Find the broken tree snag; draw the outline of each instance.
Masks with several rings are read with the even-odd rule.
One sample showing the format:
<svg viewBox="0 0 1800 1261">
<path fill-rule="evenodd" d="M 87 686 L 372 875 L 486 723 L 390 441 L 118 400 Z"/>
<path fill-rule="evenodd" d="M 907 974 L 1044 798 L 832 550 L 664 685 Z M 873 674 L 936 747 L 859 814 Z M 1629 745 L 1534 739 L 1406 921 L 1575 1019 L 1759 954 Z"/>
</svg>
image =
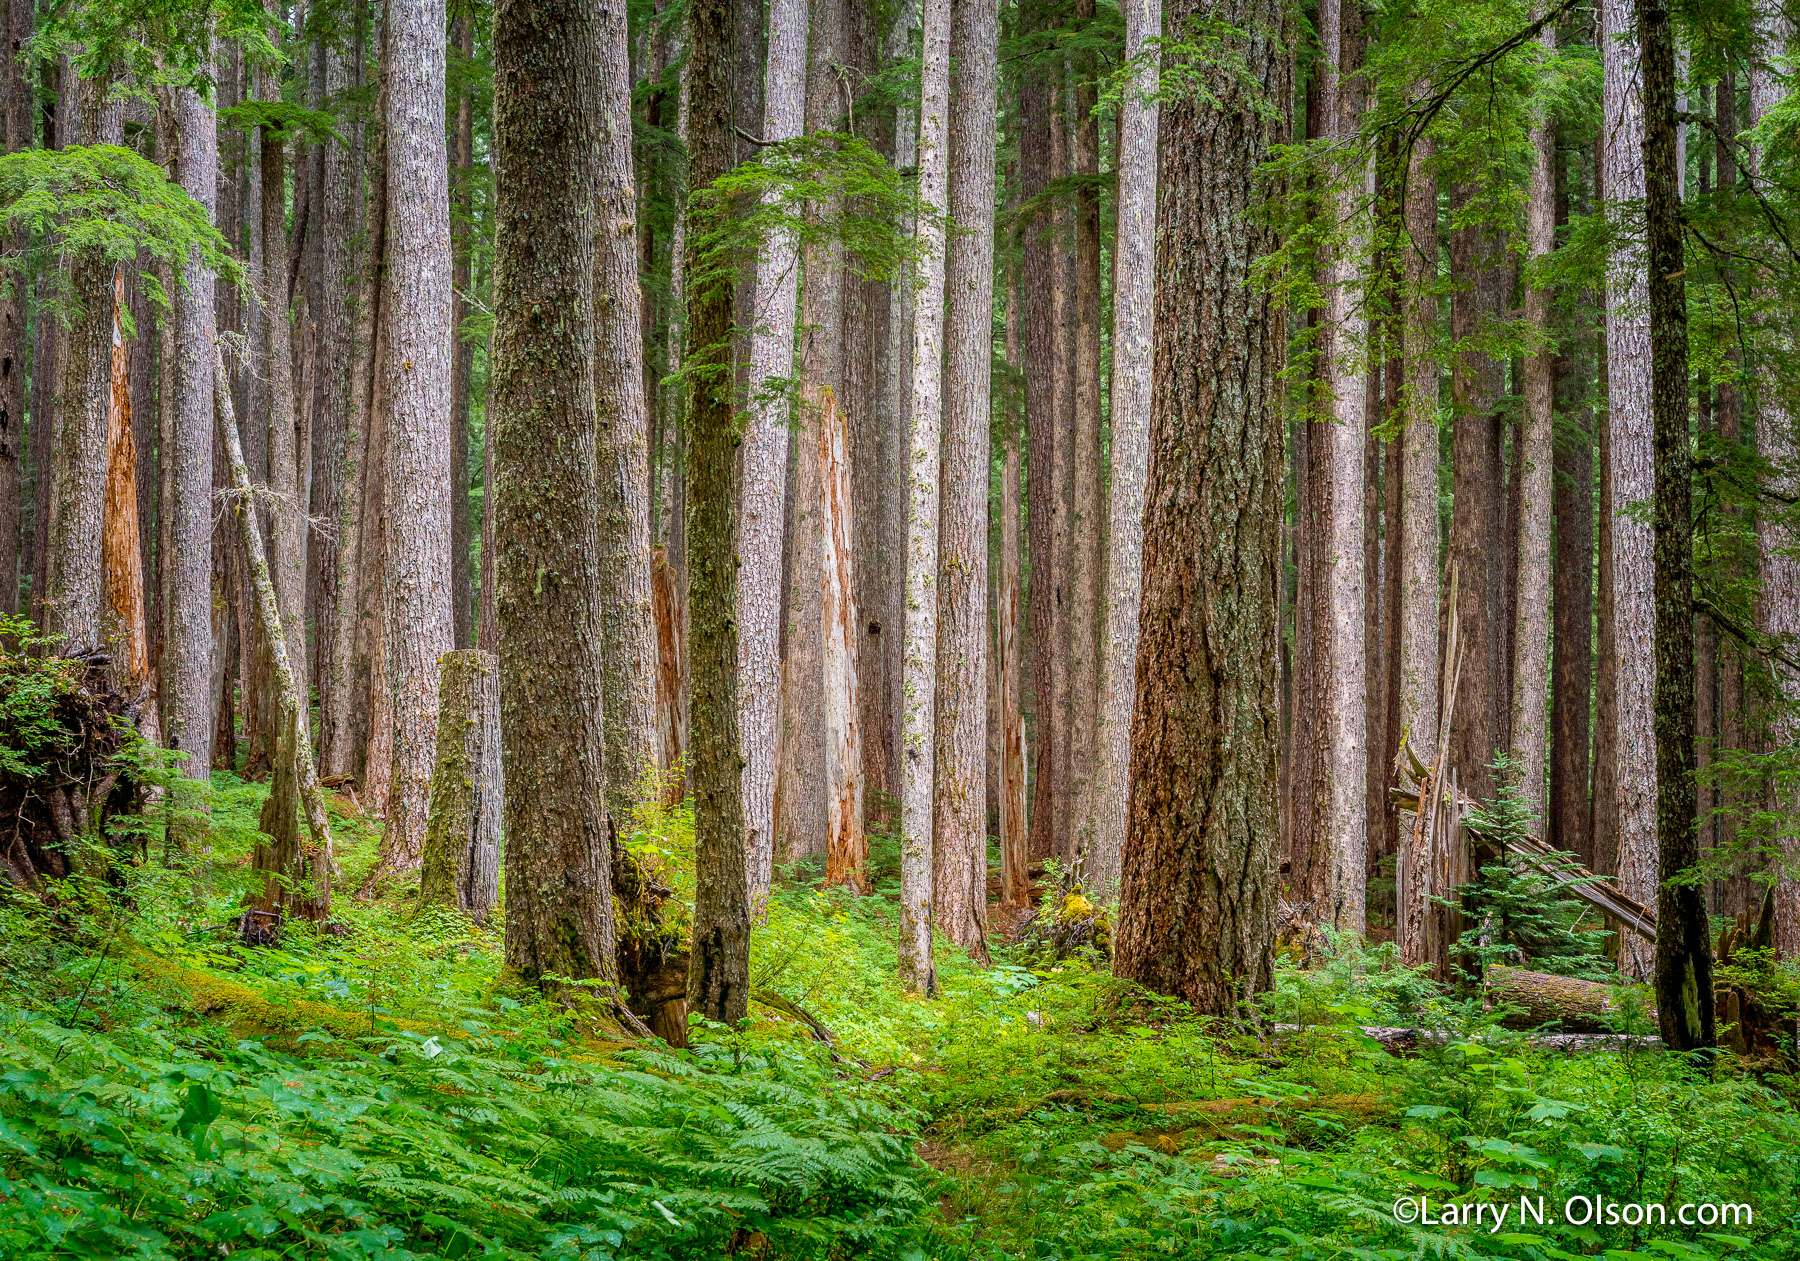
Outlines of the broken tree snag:
<svg viewBox="0 0 1800 1261">
<path fill-rule="evenodd" d="M 666 778 L 664 805 L 677 805 L 684 794 L 683 752 L 686 727 L 684 704 L 682 624 L 675 575 L 669 563 L 667 548 L 659 545 L 653 549 L 651 585 L 652 609 L 657 638 L 655 701 L 662 759 L 661 768 Z"/>
<path fill-rule="evenodd" d="M 851 479 L 847 453 L 847 423 L 832 390 L 824 390 L 822 414 L 816 427 L 823 548 L 821 577 L 827 792 L 827 886 L 842 885 L 862 894 L 868 892 L 867 845 L 863 814 L 862 749 L 860 732 L 856 651 L 858 622 L 852 561 Z"/>
<path fill-rule="evenodd" d="M 231 498 L 229 511 L 236 520 L 249 569 L 259 624 L 271 657 L 276 694 L 277 761 L 292 778 L 292 791 L 307 825 L 308 845 L 299 845 L 297 830 L 283 850 L 283 835 L 275 835 L 275 847 L 258 847 L 257 866 L 270 874 L 264 892 L 245 917 L 245 937 L 266 941 L 287 914 L 323 921 L 329 914 L 334 861 L 332 842 L 312 752 L 309 724 L 296 681 L 296 663 L 290 662 L 235 415 L 223 355 L 216 341 L 213 348 L 214 410 L 219 442 L 226 457 Z M 285 819 L 278 827 L 287 834 Z"/>
<path fill-rule="evenodd" d="M 1596 982 L 1516 968 L 1496 967 L 1489 972 L 1487 996 L 1490 1007 L 1516 1009 L 1503 1016 L 1502 1025 L 1513 1028 L 1532 1028 L 1556 1022 L 1565 1031 L 1575 1033 L 1596 1033 L 1609 1031 L 1604 1017 L 1613 1010 L 1610 986 Z M 1656 1029 L 1656 1012 L 1647 1009 L 1642 1018 L 1644 1027 L 1634 1033 Z"/>
<path fill-rule="evenodd" d="M 122 271 L 115 273 L 108 420 L 108 458 L 103 514 L 103 543 L 104 592 L 113 646 L 111 667 L 117 691 L 133 699 L 146 692 L 150 675 L 146 629 L 143 570 L 136 487 L 137 458 L 133 436 L 128 357 L 120 316 L 124 284 Z M 157 738 L 153 694 L 150 690 L 140 717 L 140 726 L 149 738 Z"/>
<path fill-rule="evenodd" d="M 501 830 L 503 784 L 500 759 L 498 667 L 496 654 L 480 650 L 459 650 L 442 656 L 435 764 L 431 782 L 421 870 L 420 905 L 453 905 L 481 922 L 496 902 Z"/>
</svg>

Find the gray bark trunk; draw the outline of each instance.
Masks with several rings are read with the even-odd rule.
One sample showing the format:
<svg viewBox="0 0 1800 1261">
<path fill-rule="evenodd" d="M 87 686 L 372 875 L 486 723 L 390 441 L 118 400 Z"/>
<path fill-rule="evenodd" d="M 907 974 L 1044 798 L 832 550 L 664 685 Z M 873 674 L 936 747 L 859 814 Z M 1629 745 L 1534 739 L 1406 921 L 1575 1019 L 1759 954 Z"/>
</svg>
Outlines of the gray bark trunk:
<svg viewBox="0 0 1800 1261">
<path fill-rule="evenodd" d="M 421 870 L 420 905 L 450 905 L 467 913 L 478 923 L 484 921 L 497 900 L 503 805 L 498 662 L 494 654 L 476 649 L 447 653 L 442 665 L 436 755 Z"/>
<path fill-rule="evenodd" d="M 17 610 L 21 575 L 26 404 L 25 394 L 26 332 L 25 279 L 15 276 L 0 304 L 0 615 Z M 31 101 L 24 78 L 23 64 L 17 56 L 0 59 L 0 124 L 7 153 L 17 153 L 32 146 Z M 5 48 L 16 48 L 32 37 L 34 25 L 32 5 L 26 0 L 9 0 L 4 9 Z M 15 238 L 7 242 L 9 249 L 20 244 Z"/>
</svg>

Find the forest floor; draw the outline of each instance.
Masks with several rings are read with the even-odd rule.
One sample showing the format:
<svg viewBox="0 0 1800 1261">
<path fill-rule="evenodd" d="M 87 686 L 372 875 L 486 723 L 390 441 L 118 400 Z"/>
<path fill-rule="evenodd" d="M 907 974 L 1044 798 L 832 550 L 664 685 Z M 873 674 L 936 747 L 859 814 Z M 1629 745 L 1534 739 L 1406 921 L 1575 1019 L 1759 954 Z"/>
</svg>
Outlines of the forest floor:
<svg viewBox="0 0 1800 1261">
<path fill-rule="evenodd" d="M 850 1258 L 1566 1258 L 1800 1258 L 1800 1081 L 1726 1058 L 1705 1074 L 1659 1052 L 1537 1053 L 1479 1009 L 1397 966 L 1391 947 L 1342 944 L 1308 969 L 1283 964 L 1266 1014 L 1306 1031 L 1275 1042 L 1115 981 L 1095 960 L 1041 958 L 1004 945 L 983 969 L 940 941 L 938 999 L 909 997 L 895 983 L 897 853 L 889 837 L 874 839 L 875 896 L 824 891 L 805 867 L 787 871 L 753 937 L 753 983 L 804 1007 L 833 1033 L 833 1054 L 802 1024 L 758 1003 L 739 1031 L 698 1021 L 687 1051 L 625 1041 L 600 1009 L 547 1004 L 503 974 L 501 930 L 441 912 L 417 914 L 405 889 L 368 903 L 340 898 L 334 932 L 290 931 L 279 948 L 245 948 L 229 928 L 244 895 L 261 787 L 219 774 L 210 854 L 180 872 L 140 865 L 122 888 L 70 889 L 54 915 L 11 892 L 0 898 L 0 1258 L 211 1257 Z M 679 893 L 691 876 L 691 818 L 657 810 L 640 820 L 632 846 L 659 854 Z M 372 866 L 378 836 L 343 798 L 332 799 L 347 890 Z M 1424 1024 L 1453 1031 L 1446 1045 L 1399 1059 L 1356 1032 L 1357 1023 Z M 1620 1209 L 1648 1203 L 1651 1225 L 1575 1223 L 1595 1197 Z M 1545 1221 L 1519 1220 L 1542 1196 Z"/>
</svg>

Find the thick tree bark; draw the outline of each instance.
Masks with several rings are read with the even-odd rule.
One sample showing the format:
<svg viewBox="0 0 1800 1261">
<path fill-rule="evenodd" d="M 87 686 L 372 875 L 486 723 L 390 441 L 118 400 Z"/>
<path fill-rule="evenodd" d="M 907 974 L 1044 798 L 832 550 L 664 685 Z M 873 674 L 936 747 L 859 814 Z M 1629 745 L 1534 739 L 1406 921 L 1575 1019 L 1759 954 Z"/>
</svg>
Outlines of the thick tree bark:
<svg viewBox="0 0 1800 1261">
<path fill-rule="evenodd" d="M 1139 630 L 1144 513 L 1152 391 L 1152 351 L 1154 335 L 1154 279 L 1159 58 L 1145 43 L 1161 35 L 1162 0 L 1127 0 L 1125 57 L 1134 70 L 1120 106 L 1117 166 L 1118 208 L 1114 245 L 1112 368 L 1110 423 L 1109 545 L 1095 750 L 1094 831 L 1087 872 L 1087 884 L 1101 900 L 1110 900 L 1118 890 L 1128 807 L 1130 735 Z"/>
<path fill-rule="evenodd" d="M 435 764 L 421 870 L 419 906 L 449 905 L 467 913 L 478 923 L 484 921 L 497 900 L 503 806 L 498 659 L 491 653 L 475 649 L 449 652 L 443 660 Z"/>
<path fill-rule="evenodd" d="M 452 188 L 464 226 L 453 242 L 450 452 L 451 460 L 451 596 L 454 646 L 460 650 L 474 647 L 474 631 L 471 581 L 472 531 L 471 481 L 468 454 L 472 400 L 473 343 L 463 335 L 463 326 L 471 310 L 472 258 L 476 235 L 474 177 L 473 83 L 458 94 Z M 463 10 L 453 21 L 453 34 L 464 66 L 471 64 L 474 54 L 474 23 L 471 11 Z M 634 325 L 632 335 L 641 340 L 641 331 Z M 603 75 L 609 69 L 603 61 Z"/>
<path fill-rule="evenodd" d="M 1656 990 L 1660 1032 L 1669 1049 L 1686 1051 L 1715 1044 L 1710 924 L 1702 885 L 1679 881 L 1698 862 L 1694 738 L 1695 714 L 1692 483 L 1684 248 L 1676 127 L 1676 51 L 1668 0 L 1637 0 L 1637 28 L 1642 47 L 1642 97 L 1645 125 L 1643 150 L 1653 379 L 1654 467 L 1656 836 L 1658 855 L 1657 877 Z"/>
<path fill-rule="evenodd" d="M 16 276 L 0 298 L 0 614 L 11 614 L 17 609 L 21 576 L 26 405 L 26 281 Z M 0 122 L 7 154 L 20 152 L 32 145 L 31 99 L 24 78 L 24 64 L 18 56 L 0 57 Z M 8 0 L 4 12 L 4 48 L 20 48 L 34 32 L 33 7 L 29 0 Z M 12 237 L 5 244 L 15 250 L 22 242 Z"/>
<path fill-rule="evenodd" d="M 934 844 L 935 724 L 937 683 L 940 439 L 942 425 L 945 256 L 943 216 L 947 208 L 946 128 L 950 82 L 950 0 L 921 0 L 922 58 L 918 143 L 918 283 L 914 297 L 909 443 L 903 734 L 904 777 L 901 804 L 901 915 L 899 968 L 902 985 L 916 993 L 936 994 L 936 978 L 932 953 Z"/>
<path fill-rule="evenodd" d="M 853 542 L 855 520 L 851 506 L 852 471 L 849 465 L 848 419 L 838 410 L 835 395 L 827 391 L 811 455 L 818 462 L 823 543 L 822 586 L 823 626 L 823 727 L 827 799 L 826 842 L 826 882 L 866 893 L 870 887 L 864 819 L 863 761 L 857 650 L 859 624 Z"/>
<path fill-rule="evenodd" d="M 1020 634 L 1021 541 L 1020 534 L 1021 414 L 1010 403 L 1003 413 L 1003 452 L 1000 504 L 999 554 L 1000 570 L 996 594 L 996 710 L 1000 731 L 1000 777 L 998 830 L 1001 854 L 1000 908 L 1014 916 L 1028 905 L 1029 893 L 1025 758 L 1022 705 L 1024 659 Z M 1006 352 L 1008 365 L 1016 370 L 1020 359 L 1022 308 L 1016 271 L 1009 279 L 1006 312 Z"/>
<path fill-rule="evenodd" d="M 1575 853 L 1590 870 L 1596 870 L 1589 820 L 1590 758 L 1590 702 L 1593 678 L 1593 550 L 1594 546 L 1593 461 L 1590 411 L 1579 405 L 1568 412 L 1573 431 L 1556 445 L 1555 504 L 1556 538 L 1553 647 L 1551 688 L 1553 700 L 1549 805 L 1546 814 L 1546 838 L 1554 849 Z"/>
<path fill-rule="evenodd" d="M 1285 314 L 1278 300 L 1251 282 L 1251 267 L 1278 244 L 1259 213 L 1259 170 L 1272 145 L 1286 141 L 1282 119 L 1253 108 L 1252 100 L 1287 101 L 1292 70 L 1286 43 L 1287 9 L 1269 0 L 1240 0 L 1203 10 L 1221 23 L 1234 70 L 1208 73 L 1216 104 L 1184 96 L 1167 102 L 1161 116 L 1154 411 L 1144 539 L 1144 586 L 1132 744 L 1133 777 L 1114 971 L 1223 1016 L 1270 981 L 1276 887 L 1278 718 L 1277 677 L 1283 426 L 1280 374 L 1286 341 Z M 1181 30 L 1201 7 L 1195 0 L 1179 0 L 1168 13 L 1170 29 Z"/>
<path fill-rule="evenodd" d="M 685 283 L 687 343 L 691 374 L 686 411 L 687 581 L 690 618 L 690 772 L 696 820 L 696 889 L 688 977 L 689 1007 L 713 1019 L 736 1024 L 747 1010 L 749 921 L 742 786 L 743 762 L 738 729 L 734 459 L 736 436 L 731 337 L 733 278 L 701 278 L 698 257 L 687 257 Z M 732 165 L 729 0 L 694 0 L 688 11 L 690 179 L 693 188 L 704 188 Z"/>
<path fill-rule="evenodd" d="M 212 512 L 214 428 L 212 390 L 213 280 L 197 253 L 183 265 L 182 287 L 175 298 L 175 341 L 170 443 L 165 455 L 171 467 L 163 665 L 161 671 L 165 733 L 170 749 L 187 754 L 186 771 L 195 779 L 207 779 L 212 742 L 211 665 L 213 650 L 212 609 Z M 178 171 L 183 189 L 211 213 L 216 207 L 216 120 L 211 108 L 192 87 L 174 90 L 180 149 Z"/>
<path fill-rule="evenodd" d="M 1601 667 L 1614 672 L 1617 871 L 1623 893 L 1643 903 L 1655 902 L 1657 886 L 1656 825 L 1657 784 L 1653 713 L 1655 613 L 1652 529 L 1638 506 L 1653 500 L 1651 347 L 1646 263 L 1642 251 L 1628 244 L 1615 251 L 1609 263 L 1606 323 L 1611 477 L 1610 529 L 1612 540 L 1612 638 L 1602 644 Z M 1628 205 L 1645 197 L 1644 120 L 1639 85 L 1639 55 L 1629 0 L 1602 0 L 1599 23 L 1604 77 L 1602 138 L 1605 148 L 1606 213 L 1619 224 Z M 1620 939 L 1627 974 L 1647 978 L 1651 964 L 1648 950 L 1629 936 Z"/>
<path fill-rule="evenodd" d="M 1361 74 L 1361 24 L 1354 0 L 1347 8 L 1338 0 L 1320 0 L 1322 85 L 1327 113 L 1325 131 L 1352 154 L 1352 164 L 1334 174 L 1333 212 L 1345 237 L 1328 259 L 1321 357 L 1332 423 L 1326 427 L 1323 456 L 1329 485 L 1323 541 L 1329 556 L 1328 580 L 1322 594 L 1329 610 L 1325 668 L 1326 741 L 1326 843 L 1330 846 L 1328 886 L 1312 914 L 1342 931 L 1361 933 L 1365 925 L 1367 846 L 1367 650 L 1364 608 L 1367 595 L 1364 531 L 1367 348 L 1364 342 L 1358 279 L 1368 239 L 1365 177 L 1355 141 L 1366 92 Z"/>
<path fill-rule="evenodd" d="M 1551 544 L 1553 513 L 1555 424 L 1553 379 L 1555 352 L 1550 342 L 1551 292 L 1528 280 L 1524 287 L 1525 319 L 1532 332 L 1547 341 L 1523 362 L 1524 418 L 1518 434 L 1518 523 L 1516 539 L 1517 575 L 1514 597 L 1511 740 L 1524 798 L 1539 819 L 1545 814 L 1548 749 L 1548 688 L 1552 589 Z M 1555 250 L 1555 132 L 1548 113 L 1532 120 L 1530 139 L 1533 150 L 1527 209 L 1527 246 L 1531 259 L 1544 259 Z M 1548 25 L 1539 38 L 1547 58 L 1555 53 L 1555 28 Z"/>
<path fill-rule="evenodd" d="M 1439 214 L 1434 141 L 1422 136 L 1411 153 L 1405 211 L 1403 296 L 1406 414 L 1401 464 L 1403 484 L 1398 563 L 1401 570 L 1399 669 L 1399 716 L 1403 740 L 1427 757 L 1438 747 L 1440 582 L 1439 577 L 1439 467 L 1440 463 L 1438 330 Z M 1428 841 L 1403 822 L 1397 866 L 1396 939 L 1408 966 L 1427 965 L 1425 926 L 1430 885 Z"/>
<path fill-rule="evenodd" d="M 599 502 L 593 365 L 598 71 L 594 64 L 598 15 L 592 6 L 562 0 L 502 0 L 495 12 L 493 44 L 496 193 L 494 380 L 493 391 L 496 592 L 507 873 L 507 963 L 532 982 L 549 975 L 612 980 L 616 975 L 610 844 L 604 817 L 604 738 L 600 697 Z"/>
<path fill-rule="evenodd" d="M 978 960 L 987 958 L 986 855 L 988 513 L 993 335 L 993 281 L 998 12 L 995 0 L 953 0 L 951 16 L 951 81 L 948 190 L 949 214 L 960 230 L 947 246 L 943 430 L 937 585 L 938 602 L 935 818 L 932 831 L 933 901 L 937 928 Z"/>
<path fill-rule="evenodd" d="M 387 339 L 382 365 L 389 407 L 385 461 L 387 665 L 392 701 L 392 773 L 379 868 L 386 871 L 415 869 L 422 848 L 435 743 L 439 658 L 452 648 L 450 484 L 451 272 L 445 127 L 445 0 L 391 0 L 386 11 L 389 27 L 385 118 L 388 210 L 384 310 Z"/>
<path fill-rule="evenodd" d="M 1052 730 L 1050 775 L 1052 852 L 1067 867 L 1073 857 L 1071 816 L 1072 690 L 1070 609 L 1072 594 L 1070 519 L 1073 500 L 1073 467 L 1076 458 L 1074 376 L 1076 325 L 1073 303 L 1076 267 L 1072 208 L 1065 184 L 1045 207 L 1051 223 L 1050 273 L 1038 282 L 1049 289 L 1051 328 L 1050 386 L 1054 439 L 1048 451 L 1050 533 L 1048 646 L 1050 651 L 1048 705 L 1040 704 Z M 1069 101 L 1066 60 L 1058 53 L 1052 61 L 1049 100 L 1049 173 L 1053 185 L 1070 175 Z"/>
<path fill-rule="evenodd" d="M 287 257 L 285 224 L 286 142 L 280 131 L 264 128 L 261 139 L 261 234 L 263 241 L 263 269 L 258 281 L 270 349 L 265 367 L 267 383 L 266 439 L 267 443 L 271 573 L 281 618 L 289 663 L 304 681 L 305 645 L 306 523 L 303 474 L 296 421 L 287 281 Z M 273 100 L 279 98 L 279 84 L 271 74 L 265 88 Z"/>
<path fill-rule="evenodd" d="M 798 249 L 792 233 L 779 229 L 765 245 L 757 263 L 754 316 L 750 336 L 751 399 L 742 453 L 742 507 L 738 540 L 738 662 L 744 766 L 742 792 L 754 900 L 766 897 L 773 850 L 781 664 L 778 646 L 782 604 L 781 544 L 787 473 L 798 292 Z M 804 125 L 808 21 L 807 0 L 771 0 L 762 137 L 775 142 L 793 140 Z"/>
</svg>

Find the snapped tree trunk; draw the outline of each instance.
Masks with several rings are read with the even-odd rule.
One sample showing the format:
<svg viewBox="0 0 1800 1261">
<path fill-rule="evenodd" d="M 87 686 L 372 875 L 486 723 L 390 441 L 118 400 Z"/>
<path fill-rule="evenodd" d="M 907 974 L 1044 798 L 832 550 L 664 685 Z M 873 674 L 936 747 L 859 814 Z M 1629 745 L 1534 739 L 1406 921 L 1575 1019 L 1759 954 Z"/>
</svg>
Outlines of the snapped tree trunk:
<svg viewBox="0 0 1800 1261">
<path fill-rule="evenodd" d="M 836 395 L 826 392 L 824 413 L 818 418 L 815 451 L 819 474 L 823 551 L 822 565 L 824 738 L 827 781 L 826 884 L 846 886 L 861 894 L 870 891 L 864 813 L 863 755 L 860 722 L 860 684 L 857 655 L 859 612 L 856 601 L 853 541 L 855 523 L 851 506 L 852 471 L 848 463 L 848 420 L 837 407 Z"/>
<path fill-rule="evenodd" d="M 1222 1015 L 1270 982 L 1276 893 L 1278 705 L 1272 662 L 1277 661 L 1284 410 L 1279 385 L 1287 334 L 1282 303 L 1251 282 L 1252 268 L 1277 246 L 1274 230 L 1259 215 L 1259 171 L 1272 146 L 1287 140 L 1282 112 L 1257 110 L 1253 102 L 1289 99 L 1288 9 L 1272 0 L 1237 0 L 1204 10 L 1221 23 L 1231 70 L 1210 70 L 1206 86 L 1217 102 L 1186 96 L 1166 102 L 1161 118 L 1156 288 L 1156 371 L 1144 540 L 1144 585 L 1132 743 L 1132 781 L 1114 972 Z M 1179 30 L 1202 8 L 1196 0 L 1181 0 L 1168 11 L 1170 29 Z"/>
<path fill-rule="evenodd" d="M 593 293 L 596 216 L 597 12 L 573 0 L 501 0 L 494 18 L 496 208 L 494 374 L 491 422 L 494 427 L 495 565 L 507 873 L 507 963 L 530 982 L 552 975 L 613 980 L 616 975 L 610 844 L 606 829 L 598 531 L 599 503 L 593 364 L 595 342 Z"/>
<path fill-rule="evenodd" d="M 146 626 L 144 577 L 139 532 L 140 519 L 137 499 L 138 465 L 128 365 L 128 345 L 124 338 L 121 315 L 124 298 L 123 272 L 115 273 L 111 327 L 109 400 L 103 540 L 106 620 L 112 635 L 112 673 L 117 691 L 134 698 L 144 692 L 150 677 Z M 153 702 L 147 705 L 150 729 L 155 730 Z"/>
<path fill-rule="evenodd" d="M 421 869 L 420 905 L 452 905 L 482 923 L 497 900 L 503 805 L 498 660 L 491 652 L 461 649 L 447 654 L 442 662 L 436 756 Z"/>
</svg>

